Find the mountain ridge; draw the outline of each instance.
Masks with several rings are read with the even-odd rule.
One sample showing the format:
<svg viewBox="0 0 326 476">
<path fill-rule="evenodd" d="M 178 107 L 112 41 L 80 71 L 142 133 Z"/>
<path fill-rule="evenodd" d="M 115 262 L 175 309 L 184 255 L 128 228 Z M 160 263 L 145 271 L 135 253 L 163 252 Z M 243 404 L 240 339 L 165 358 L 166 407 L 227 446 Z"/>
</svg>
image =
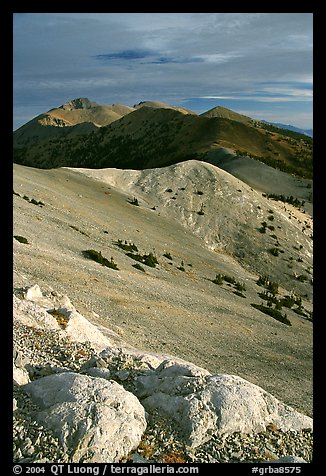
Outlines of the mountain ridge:
<svg viewBox="0 0 326 476">
<path fill-rule="evenodd" d="M 22 127 L 14 133 L 14 160 L 19 164 L 47 168 L 66 166 L 139 168 L 148 168 L 167 165 L 185 160 L 194 159 L 206 160 L 207 153 L 213 149 L 230 148 L 238 155 L 248 155 L 277 168 L 306 177 L 312 178 L 312 139 L 294 132 L 279 130 L 270 132 L 267 125 L 250 119 L 226 109 L 217 107 L 214 110 L 218 117 L 192 114 L 161 103 L 141 103 L 140 107 L 119 110 L 124 113 L 121 117 L 110 105 L 103 111 L 102 105 L 89 107 L 89 103 L 81 101 L 85 108 L 68 111 L 62 116 L 63 109 L 58 108 L 51 113 L 52 119 L 67 120 L 74 124 L 68 128 L 62 123 L 60 128 L 55 125 L 46 126 L 51 134 L 47 137 L 38 137 L 33 128 L 35 120 Z M 93 129 L 81 138 L 69 136 L 69 129 L 77 126 L 76 111 L 88 111 L 86 115 L 88 122 L 97 114 L 97 118 L 105 115 L 108 125 L 102 118 L 102 127 L 97 127 L 101 121 L 96 124 L 97 130 Z M 37 124 L 38 129 L 42 129 L 42 125 Z M 81 116 L 78 112 L 78 120 L 81 121 Z M 49 137 L 55 139 L 50 142 Z M 89 111 L 95 112 L 90 115 Z"/>
</svg>

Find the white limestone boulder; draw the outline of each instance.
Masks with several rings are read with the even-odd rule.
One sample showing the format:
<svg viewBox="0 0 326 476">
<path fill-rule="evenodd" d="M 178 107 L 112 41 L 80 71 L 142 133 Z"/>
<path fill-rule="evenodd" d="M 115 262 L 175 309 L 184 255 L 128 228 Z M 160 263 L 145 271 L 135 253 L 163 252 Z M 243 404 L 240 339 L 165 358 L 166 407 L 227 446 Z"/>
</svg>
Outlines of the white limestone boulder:
<svg viewBox="0 0 326 476">
<path fill-rule="evenodd" d="M 139 445 L 142 435 L 146 428 L 145 410 L 135 396 L 121 387 L 118 383 L 71 372 L 66 372 L 59 374 L 47 376 L 27 384 L 24 388 L 40 409 L 34 416 L 36 420 L 53 431 L 58 438 L 64 449 L 70 456 L 71 462 L 111 462 L 116 463 L 126 456 Z"/>
<path fill-rule="evenodd" d="M 169 361 L 165 361 L 154 371 L 138 377 L 136 381 L 136 394 L 141 400 L 147 411 L 156 410 L 177 423 L 187 442 L 191 446 L 196 447 L 206 442 L 214 435 L 231 434 L 235 432 L 252 433 L 264 431 L 268 425 L 272 423 L 278 428 L 284 431 L 312 428 L 312 419 L 292 409 L 261 388 L 237 376 L 223 374 L 211 375 L 203 370 L 192 365 L 182 365 Z"/>
</svg>

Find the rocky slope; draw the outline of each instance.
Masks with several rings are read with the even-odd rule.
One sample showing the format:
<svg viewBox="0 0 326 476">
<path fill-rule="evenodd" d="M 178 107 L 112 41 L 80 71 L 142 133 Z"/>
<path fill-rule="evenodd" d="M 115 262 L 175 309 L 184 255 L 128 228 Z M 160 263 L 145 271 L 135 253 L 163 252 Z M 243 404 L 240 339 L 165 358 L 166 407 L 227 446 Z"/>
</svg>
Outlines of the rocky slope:
<svg viewBox="0 0 326 476">
<path fill-rule="evenodd" d="M 309 462 L 312 457 L 312 419 L 283 404 L 261 388 L 233 375 L 220 374 L 212 375 L 207 371 L 188 362 L 163 354 L 145 353 L 121 344 L 117 347 L 77 311 L 68 298 L 54 291 L 43 293 L 36 284 L 33 288 L 16 290 L 14 297 L 14 461 L 27 463 L 61 462 L 141 462 L 187 463 L 210 462 Z"/>
<path fill-rule="evenodd" d="M 101 331 L 117 344 L 122 339 L 131 345 L 149 352 L 168 353 L 207 369 L 212 375 L 222 373 L 237 375 L 261 387 L 300 412 L 312 416 L 312 278 L 310 237 L 312 221 L 308 214 L 263 196 L 225 172 L 209 164 L 190 162 L 155 171 L 97 171 L 98 176 L 86 176 L 96 171 L 79 171 L 66 169 L 42 170 L 14 165 L 14 288 L 18 289 L 38 283 L 43 292 L 51 292 L 51 288 L 70 297 L 76 307 L 88 320 L 101 326 Z M 105 264 L 116 263 L 115 270 L 92 260 L 86 250 L 101 252 Z M 277 235 L 282 252 L 275 256 L 267 250 L 276 243 L 273 233 Z M 256 250 L 262 250 L 251 260 L 245 259 Z M 275 319 L 286 315 L 291 324 Z M 264 219 L 266 223 L 265 234 L 259 230 Z M 266 274 L 270 275 L 267 282 L 258 278 Z M 244 252 L 238 257 L 232 251 L 240 249 Z M 159 263 L 145 261 L 152 255 Z M 303 280 L 295 278 L 303 274 L 308 278 Z M 198 214 L 203 203 L 204 215 Z M 271 306 L 273 316 L 267 313 Z M 274 231 L 266 226 L 276 226 Z M 286 275 L 278 270 L 284 268 Z M 221 240 L 216 241 L 217 232 Z"/>
</svg>

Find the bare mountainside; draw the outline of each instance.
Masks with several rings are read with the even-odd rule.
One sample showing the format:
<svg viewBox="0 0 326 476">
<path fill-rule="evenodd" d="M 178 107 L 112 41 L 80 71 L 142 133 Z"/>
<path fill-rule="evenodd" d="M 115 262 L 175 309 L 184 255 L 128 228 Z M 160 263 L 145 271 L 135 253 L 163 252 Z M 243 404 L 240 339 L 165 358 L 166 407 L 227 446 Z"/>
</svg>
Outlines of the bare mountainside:
<svg viewBox="0 0 326 476">
<path fill-rule="evenodd" d="M 169 106 L 163 103 L 146 101 L 132 108 L 123 109 L 124 116 L 117 117 L 119 111 L 109 106 L 93 106 L 89 100 L 79 99 L 39 117 L 14 132 L 14 161 L 22 165 L 44 168 L 67 166 L 74 167 L 140 169 L 161 167 L 191 159 L 210 161 L 211 153 L 228 147 L 239 156 L 249 156 L 275 168 L 307 178 L 312 178 L 312 139 L 304 135 L 278 128 L 246 117 L 224 108 L 217 108 L 199 116 L 185 109 Z M 76 117 L 89 123 L 88 129 L 81 133 L 80 124 L 73 125 L 66 122 Z M 108 108 L 110 120 L 101 127 L 98 110 L 104 108 L 106 116 Z"/>
<path fill-rule="evenodd" d="M 124 170 L 79 170 L 61 169 L 44 170 L 14 165 L 14 284 L 15 290 L 38 283 L 45 292 L 56 290 L 71 297 L 77 309 L 114 339 L 141 349 L 174 355 L 203 367 L 214 373 L 221 372 L 238 375 L 260 386 L 281 400 L 308 415 L 312 415 L 312 328 L 311 275 L 312 271 L 311 218 L 290 205 L 270 200 L 226 172 L 209 164 L 191 161 L 157 170 L 132 171 Z M 92 260 L 85 250 L 95 250 L 119 269 L 113 269 Z M 149 267 L 148 255 L 152 257 Z"/>
<path fill-rule="evenodd" d="M 62 105 L 36 117 L 14 132 L 14 146 L 29 145 L 37 140 L 38 141 L 50 140 L 56 137 L 68 137 L 81 134 L 87 134 L 94 131 L 99 127 L 107 125 L 134 110 L 135 109 L 121 104 L 104 105 L 100 105 L 86 98 L 78 98 Z"/>
</svg>

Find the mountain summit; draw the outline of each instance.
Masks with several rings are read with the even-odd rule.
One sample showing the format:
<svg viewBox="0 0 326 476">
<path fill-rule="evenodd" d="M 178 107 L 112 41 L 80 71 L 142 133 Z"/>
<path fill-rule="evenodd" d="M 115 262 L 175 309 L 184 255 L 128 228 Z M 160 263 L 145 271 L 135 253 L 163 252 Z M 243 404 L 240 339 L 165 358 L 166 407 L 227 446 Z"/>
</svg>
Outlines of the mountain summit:
<svg viewBox="0 0 326 476">
<path fill-rule="evenodd" d="M 91 101 L 87 98 L 78 98 L 70 101 L 59 107 L 65 110 L 82 109 L 88 109 L 99 106 L 100 105 L 93 101 Z"/>
<path fill-rule="evenodd" d="M 208 117 L 218 117 L 236 121 L 241 122 L 248 125 L 253 125 L 255 121 L 249 117 L 238 113 L 227 108 L 225 108 L 221 106 L 216 106 L 208 111 L 201 114 L 201 116 Z"/>
</svg>

